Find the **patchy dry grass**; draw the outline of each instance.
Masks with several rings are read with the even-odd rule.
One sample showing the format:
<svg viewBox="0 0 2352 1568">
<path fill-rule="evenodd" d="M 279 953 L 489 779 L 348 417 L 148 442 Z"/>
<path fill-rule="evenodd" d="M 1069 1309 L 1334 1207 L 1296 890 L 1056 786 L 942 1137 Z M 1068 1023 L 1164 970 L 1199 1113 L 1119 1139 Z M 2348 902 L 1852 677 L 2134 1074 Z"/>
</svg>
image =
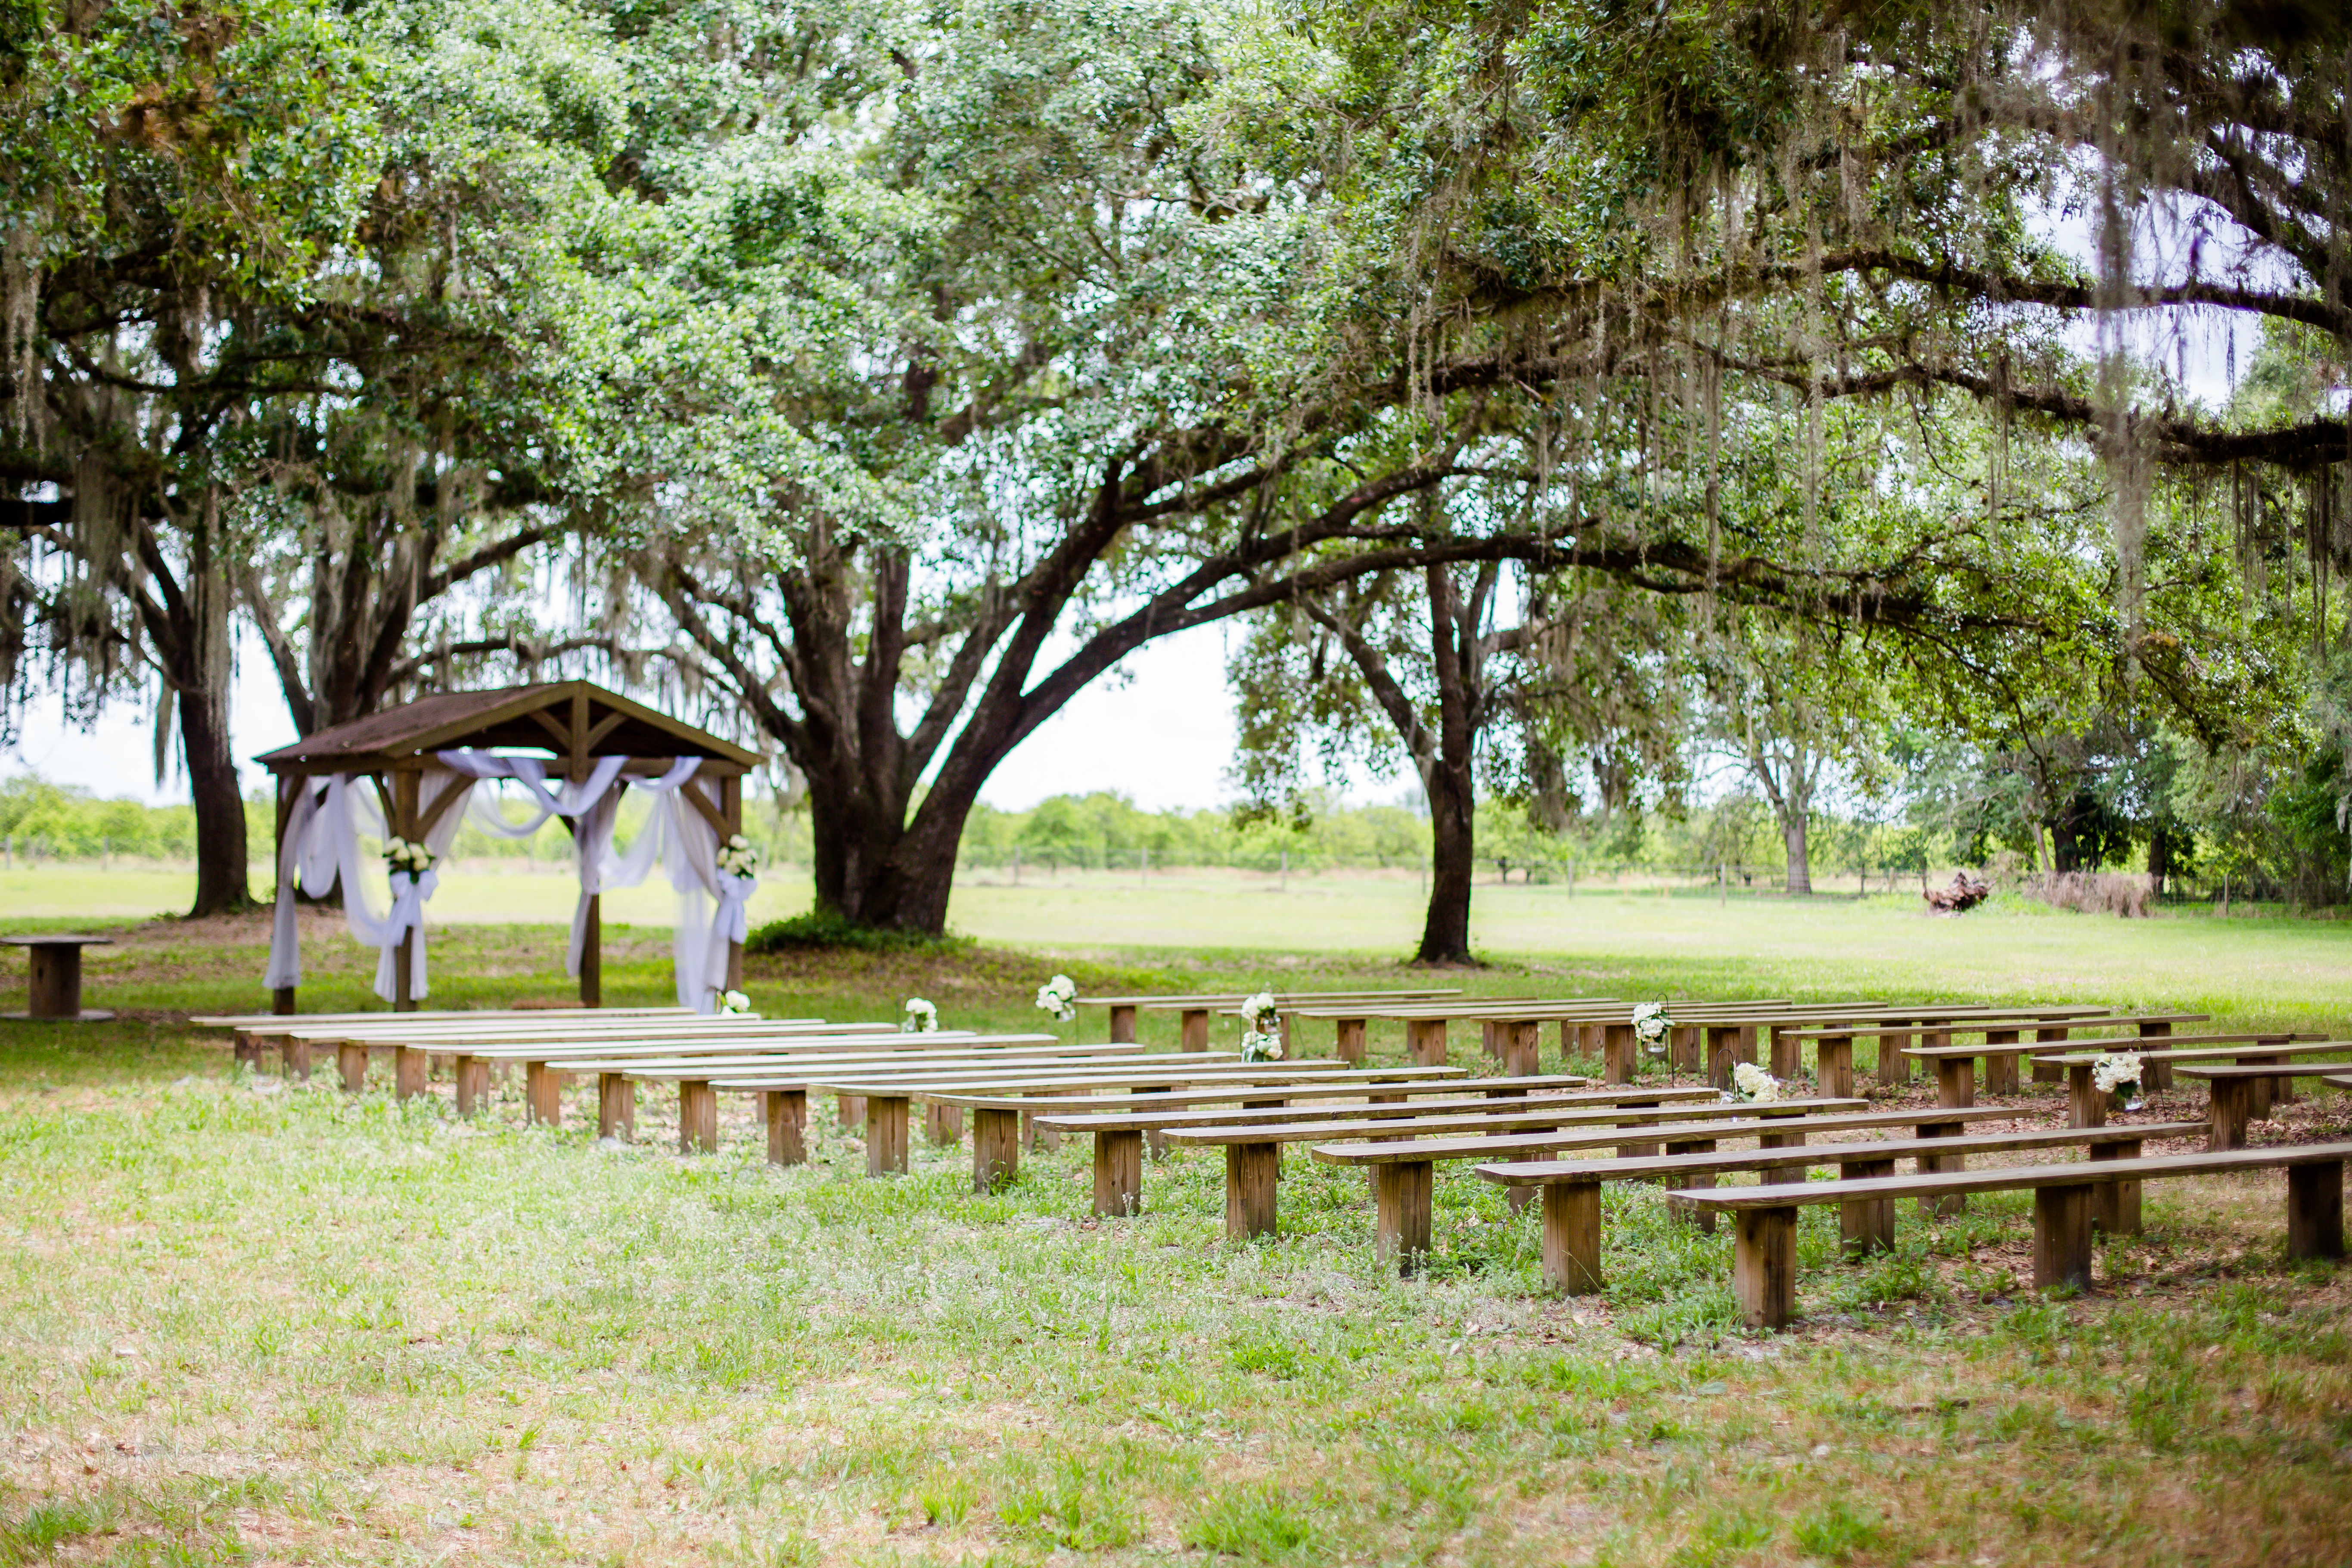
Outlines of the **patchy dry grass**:
<svg viewBox="0 0 2352 1568">
<path fill-rule="evenodd" d="M 867 1182 L 857 1144 L 820 1114 L 811 1166 L 765 1168 L 743 1106 L 728 1105 L 720 1155 L 667 1152 L 661 1098 L 642 1107 L 638 1146 L 602 1149 L 579 1130 L 524 1129 L 509 1099 L 471 1127 L 447 1119 L 446 1096 L 404 1104 L 246 1078 L 174 1016 L 252 1001 L 259 926 L 147 927 L 92 974 L 93 1002 L 127 1007 L 124 1025 L 0 1037 L 0 1562 L 143 1563 L 1341 1563 L 1716 1564 L 2340 1563 L 2352 1534 L 2352 1275 L 2284 1264 L 2277 1176 L 2151 1185 L 2147 1237 L 2102 1247 L 2097 1292 L 2054 1302 L 2025 1293 L 2028 1201 L 1995 1195 L 1934 1226 L 1906 1213 L 1898 1250 L 1858 1268 L 1837 1261 L 1834 1210 L 1803 1211 L 1798 1331 L 1758 1340 L 1732 1329 L 1728 1240 L 1670 1222 L 1654 1189 L 1607 1194 L 1609 1294 L 1570 1303 L 1540 1295 L 1534 1222 L 1461 1171 L 1440 1173 L 1437 1261 L 1426 1281 L 1399 1282 L 1372 1266 L 1363 1179 L 1296 1156 L 1285 1167 L 1282 1241 L 1237 1248 L 1222 1240 L 1222 1166 L 1196 1152 L 1150 1168 L 1141 1218 L 1087 1222 L 1084 1151 L 1032 1158 L 1008 1192 L 971 1195 L 966 1151 L 919 1149 L 908 1179 Z M 960 953 L 772 960 L 751 987 L 767 1008 L 868 1016 L 919 991 L 953 1020 L 1018 1024 L 1044 959 L 979 948 Z M 436 949 L 446 999 L 559 994 L 551 930 L 480 928 Z M 1087 984 L 1236 983 L 1278 967 L 1269 958 L 1111 952 L 1069 966 Z M 667 973 L 661 932 L 624 933 L 609 981 L 614 1000 L 656 997 Z M 361 957 L 320 938 L 308 1005 L 357 1005 Z M 2285 1110 L 2267 1138 L 2340 1132 L 2347 1102 L 2332 1095 Z M 1279 967 L 1302 984 L 1396 978 L 1388 966 L 1323 956 Z M 1508 969 L 1465 981 L 1497 990 L 1558 984 Z"/>
</svg>

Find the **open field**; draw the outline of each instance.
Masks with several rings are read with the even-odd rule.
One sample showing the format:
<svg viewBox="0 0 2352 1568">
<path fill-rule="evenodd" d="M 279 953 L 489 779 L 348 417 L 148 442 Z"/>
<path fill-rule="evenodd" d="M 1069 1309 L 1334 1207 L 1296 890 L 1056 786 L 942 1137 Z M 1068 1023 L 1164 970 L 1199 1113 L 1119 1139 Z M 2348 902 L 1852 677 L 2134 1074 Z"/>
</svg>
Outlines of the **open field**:
<svg viewBox="0 0 2352 1568">
<path fill-rule="evenodd" d="M 231 1074 L 226 1045 L 184 1028 L 186 1012 L 257 1003 L 263 921 L 122 926 L 123 946 L 91 951 L 90 1004 L 125 1009 L 110 1026 L 0 1029 L 0 1563 L 2276 1563 L 2342 1562 L 2352 1532 L 2352 1271 L 2284 1265 L 2278 1176 L 2150 1184 L 2147 1236 L 2101 1247 L 2097 1291 L 2058 1302 L 2029 1295 L 2030 1203 L 2002 1194 L 1934 1225 L 1905 1213 L 1899 1249 L 1859 1268 L 1837 1262 L 1835 1209 L 1803 1211 L 1797 1332 L 1755 1339 L 1733 1329 L 1729 1238 L 1668 1224 L 1655 1190 L 1610 1190 L 1606 1296 L 1563 1303 L 1540 1294 L 1534 1220 L 1459 1169 L 1441 1169 L 1430 1277 L 1400 1283 L 1374 1266 L 1362 1179 L 1290 1156 L 1278 1243 L 1225 1243 L 1220 1163 L 1181 1151 L 1150 1169 L 1140 1218 L 1088 1221 L 1084 1149 L 1032 1157 L 1006 1193 L 971 1196 L 966 1151 L 917 1149 L 909 1178 L 877 1184 L 822 1105 L 811 1166 L 766 1168 L 742 1104 L 723 1101 L 722 1153 L 681 1159 L 661 1135 L 673 1110 L 649 1095 L 635 1146 L 596 1147 L 576 1093 L 563 1131 L 524 1128 L 510 1097 L 473 1126 L 448 1118 L 446 1091 L 405 1105 Z M 1654 994 L 2065 994 L 2342 1029 L 2352 1020 L 2345 928 L 2289 921 L 2124 922 L 2015 911 L 1929 923 L 1900 906 L 1592 895 L 1481 888 L 1495 967 L 1457 977 L 1473 990 Z M 944 953 L 787 955 L 754 962 L 750 990 L 765 1011 L 875 1017 L 919 993 L 951 1022 L 1037 1027 L 1027 993 L 1054 966 L 1087 986 L 1402 984 L 1414 886 L 1294 878 L 1288 894 L 1219 887 L 964 889 L 955 920 L 983 944 Z M 560 927 L 475 924 L 436 937 L 437 1004 L 562 995 Z M 323 918 L 306 925 L 310 1009 L 360 1006 L 371 962 Z M 608 1000 L 666 1000 L 667 932 L 612 931 Z M 2330 1092 L 2288 1110 L 2265 1137 L 2343 1135 L 2348 1101 Z M 0 893 L 7 928 L 78 923 Z M 21 1005 L 21 962 L 0 961 L 0 1008 Z"/>
</svg>

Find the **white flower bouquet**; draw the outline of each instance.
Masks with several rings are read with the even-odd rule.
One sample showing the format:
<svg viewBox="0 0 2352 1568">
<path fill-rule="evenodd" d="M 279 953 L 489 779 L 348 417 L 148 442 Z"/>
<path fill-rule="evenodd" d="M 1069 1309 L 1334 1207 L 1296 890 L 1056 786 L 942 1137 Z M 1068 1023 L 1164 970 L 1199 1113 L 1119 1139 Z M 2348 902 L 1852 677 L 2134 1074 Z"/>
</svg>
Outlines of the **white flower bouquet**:
<svg viewBox="0 0 2352 1568">
<path fill-rule="evenodd" d="M 743 1015 L 751 1013 L 752 1009 L 751 1000 L 746 994 L 739 990 L 728 990 L 721 994 L 719 1011 L 728 1015 Z"/>
<path fill-rule="evenodd" d="M 388 871 L 420 877 L 434 866 L 436 858 L 423 842 L 407 840 L 396 835 L 385 838 L 383 854 Z"/>
<path fill-rule="evenodd" d="M 1662 1058 L 1667 1054 L 1667 1043 L 1674 1024 L 1663 1003 L 1651 1002 L 1637 1005 L 1632 1012 L 1632 1023 L 1637 1043 L 1647 1055 Z"/>
<path fill-rule="evenodd" d="M 908 1034 L 925 1034 L 938 1031 L 938 1013 L 935 1005 L 927 1000 L 920 998 L 910 998 L 905 1003 L 899 1032 Z"/>
<path fill-rule="evenodd" d="M 1736 1063 L 1732 1070 L 1733 1096 L 1739 1102 L 1763 1104 L 1779 1100 L 1782 1094 L 1782 1084 L 1763 1068 L 1751 1062 Z"/>
<path fill-rule="evenodd" d="M 761 859 L 760 851 L 740 833 L 730 836 L 720 847 L 716 857 L 717 868 L 721 874 L 735 878 L 746 878 L 755 874 Z"/>
<path fill-rule="evenodd" d="M 1286 1050 L 1278 1026 L 1263 1031 L 1254 1029 L 1244 1032 L 1241 1039 L 1240 1058 L 1245 1063 L 1273 1062 L 1284 1059 Z"/>
<path fill-rule="evenodd" d="M 1241 1008 L 1246 1029 L 1259 1033 L 1276 1032 L 1279 1026 L 1279 1012 L 1273 995 L 1265 991 L 1246 997 Z"/>
<path fill-rule="evenodd" d="M 2137 1052 L 2108 1052 L 2100 1054 L 2093 1068 L 2093 1081 L 2098 1091 L 2119 1096 L 2125 1100 L 2126 1110 L 2141 1109 L 2140 1088 L 2143 1068 L 2141 1055 Z"/>
<path fill-rule="evenodd" d="M 1060 1021 L 1066 1022 L 1075 1018 L 1076 985 L 1066 975 L 1057 973 L 1037 990 L 1034 1005 Z"/>
</svg>

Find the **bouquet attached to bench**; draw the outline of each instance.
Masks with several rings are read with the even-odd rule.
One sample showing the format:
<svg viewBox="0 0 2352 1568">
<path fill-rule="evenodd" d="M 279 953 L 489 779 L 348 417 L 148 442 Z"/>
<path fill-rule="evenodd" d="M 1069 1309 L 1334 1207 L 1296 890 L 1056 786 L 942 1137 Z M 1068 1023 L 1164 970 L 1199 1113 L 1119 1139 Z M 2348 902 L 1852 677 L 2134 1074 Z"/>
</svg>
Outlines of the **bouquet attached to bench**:
<svg viewBox="0 0 2352 1568">
<path fill-rule="evenodd" d="M 899 1027 L 901 1033 L 915 1034 L 937 1032 L 939 1026 L 936 1006 L 926 999 L 910 997 L 905 1004 Z"/>
<path fill-rule="evenodd" d="M 751 1000 L 743 991 L 730 989 L 723 992 L 719 997 L 719 1011 L 726 1015 L 747 1015 L 752 1011 Z"/>
<path fill-rule="evenodd" d="M 1762 1068 L 1749 1062 L 1738 1062 L 1732 1068 L 1733 1090 L 1727 1099 L 1745 1103 L 1771 1103 L 1781 1099 L 1782 1085 Z"/>
<path fill-rule="evenodd" d="M 1034 1005 L 1047 1012 L 1059 1021 L 1067 1022 L 1075 1018 L 1076 985 L 1066 975 L 1057 973 L 1037 991 Z"/>
<path fill-rule="evenodd" d="M 2099 1091 L 2118 1096 L 2124 1100 L 2126 1111 L 2144 1109 L 2141 1099 L 2142 1058 L 2137 1052 L 2110 1052 L 2101 1054 L 2093 1068 L 2093 1082 Z"/>
<path fill-rule="evenodd" d="M 1241 1042 L 1241 1058 L 1244 1063 L 1279 1061 L 1285 1057 L 1278 1008 L 1271 994 L 1261 992 L 1246 998 L 1241 1006 L 1245 1028 Z"/>
<path fill-rule="evenodd" d="M 1663 1003 L 1650 1002 L 1637 1005 L 1632 1012 L 1632 1024 L 1635 1037 L 1643 1054 L 1662 1058 L 1667 1055 L 1667 1043 L 1674 1024 Z"/>
</svg>

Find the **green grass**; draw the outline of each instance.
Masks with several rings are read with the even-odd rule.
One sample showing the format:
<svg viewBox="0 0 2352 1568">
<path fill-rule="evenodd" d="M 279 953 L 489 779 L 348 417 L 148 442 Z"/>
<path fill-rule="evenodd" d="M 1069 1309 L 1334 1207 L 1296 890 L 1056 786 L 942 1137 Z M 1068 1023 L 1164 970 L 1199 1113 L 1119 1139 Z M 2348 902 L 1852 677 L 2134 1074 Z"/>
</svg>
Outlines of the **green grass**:
<svg viewBox="0 0 2352 1568">
<path fill-rule="evenodd" d="M 1608 1192 L 1605 1296 L 1562 1302 L 1542 1295 L 1534 1218 L 1460 1169 L 1441 1171 L 1430 1275 L 1402 1282 L 1374 1266 L 1362 1177 L 1296 1157 L 1286 1163 L 1279 1241 L 1235 1247 L 1222 1238 L 1222 1165 L 1183 1152 L 1148 1169 L 1144 1215 L 1094 1225 L 1084 1150 L 1028 1156 L 1009 1190 L 975 1197 L 965 1150 L 918 1149 L 907 1179 L 868 1182 L 859 1148 L 819 1106 L 809 1167 L 768 1169 L 745 1106 L 725 1102 L 720 1154 L 682 1159 L 663 1140 L 674 1106 L 648 1095 L 635 1146 L 596 1148 L 577 1090 L 563 1130 L 525 1129 L 507 1095 L 473 1126 L 448 1118 L 446 1089 L 407 1104 L 240 1076 L 184 1014 L 258 1002 L 261 921 L 121 927 L 122 946 L 92 951 L 91 1003 L 126 1010 L 114 1026 L 0 1029 L 0 1563 L 2261 1563 L 2337 1561 L 2352 1529 L 2352 1275 L 2284 1262 L 2276 1177 L 2152 1185 L 2147 1237 L 2103 1247 L 2093 1295 L 2047 1303 L 2027 1292 L 2030 1201 L 1997 1194 L 1934 1226 L 1905 1215 L 1898 1250 L 1858 1268 L 1838 1260 L 1834 1210 L 1802 1211 L 1798 1331 L 1762 1341 L 1736 1329 L 1728 1239 L 1671 1222 L 1654 1189 Z M 2026 994 L 2211 1005 L 2224 1019 L 2347 1024 L 2340 927 L 2287 921 L 2116 922 L 2008 911 L 1928 923 L 1895 906 L 1577 895 L 1480 889 L 1498 964 L 1457 977 L 1471 988 L 1686 994 Z M 1291 893 L 1155 889 L 1168 936 L 1122 947 L 1135 897 L 1109 885 L 963 891 L 957 922 L 982 943 L 940 952 L 782 953 L 755 963 L 748 988 L 767 1010 L 879 1017 L 920 993 L 950 1022 L 1037 1027 L 1027 994 L 1054 966 L 1097 986 L 1395 984 L 1411 974 L 1355 928 L 1413 889 L 1293 883 Z M 561 995 L 560 927 L 471 925 L 436 937 L 436 1002 Z M 370 960 L 323 925 L 311 934 L 307 1007 L 361 1006 Z M 667 984 L 666 931 L 614 931 L 608 998 L 658 1000 Z M 2270 1136 L 2341 1131 L 2344 1100 L 2298 1105 Z"/>
</svg>

